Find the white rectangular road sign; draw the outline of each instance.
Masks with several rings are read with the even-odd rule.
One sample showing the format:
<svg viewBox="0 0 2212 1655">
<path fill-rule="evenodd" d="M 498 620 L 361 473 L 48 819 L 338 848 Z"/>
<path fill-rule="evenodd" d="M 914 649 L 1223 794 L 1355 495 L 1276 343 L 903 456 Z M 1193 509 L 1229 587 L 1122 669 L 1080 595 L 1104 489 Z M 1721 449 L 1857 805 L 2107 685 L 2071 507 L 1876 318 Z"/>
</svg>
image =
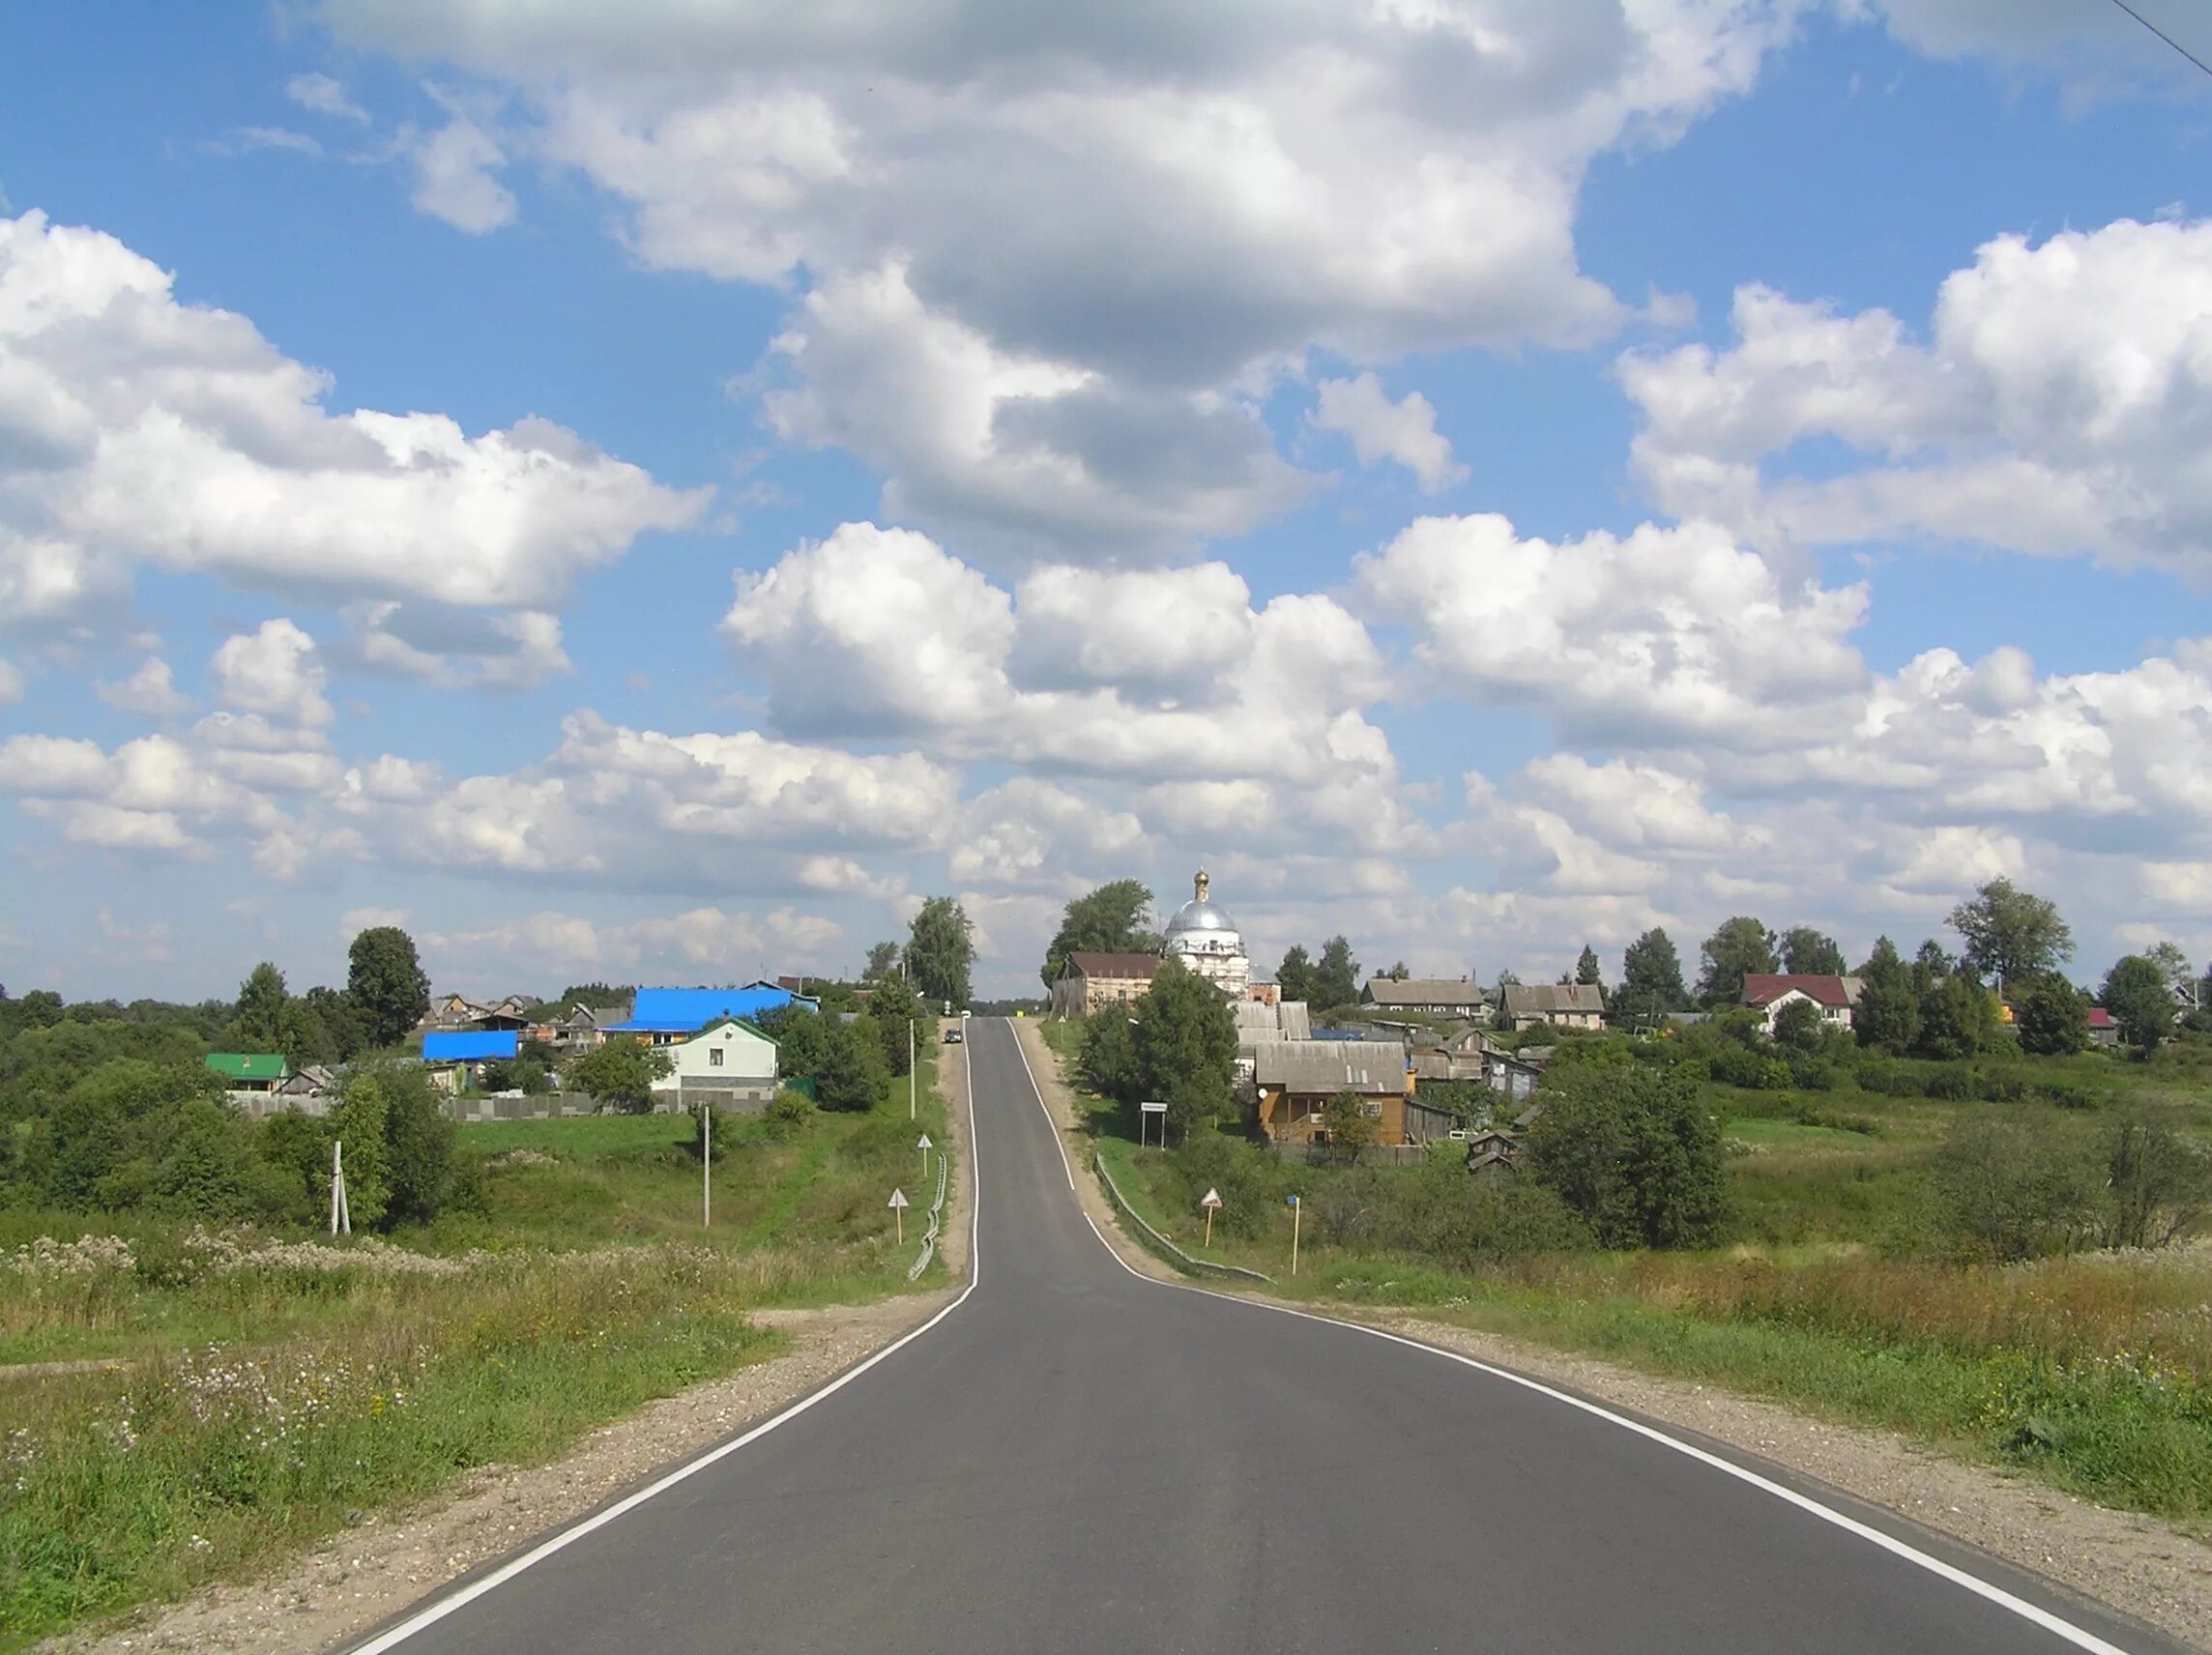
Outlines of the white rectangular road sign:
<svg viewBox="0 0 2212 1655">
<path fill-rule="evenodd" d="M 1168 1106 L 1162 1101 L 1142 1101 L 1139 1106 L 1142 1114 L 1165 1114 Z"/>
</svg>

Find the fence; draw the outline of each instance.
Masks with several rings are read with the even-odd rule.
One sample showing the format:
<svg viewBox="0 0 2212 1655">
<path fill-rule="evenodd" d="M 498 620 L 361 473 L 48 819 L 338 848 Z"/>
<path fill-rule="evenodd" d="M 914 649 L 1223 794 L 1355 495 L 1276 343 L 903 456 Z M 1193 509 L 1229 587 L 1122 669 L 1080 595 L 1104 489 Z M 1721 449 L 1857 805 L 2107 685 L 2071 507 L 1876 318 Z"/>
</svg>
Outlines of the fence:
<svg viewBox="0 0 2212 1655">
<path fill-rule="evenodd" d="M 1260 1272 L 1194 1258 L 1144 1220 L 1129 1204 L 1105 1167 L 1102 1156 L 1094 1151 L 1094 1167 L 1117 1206 L 1137 1227 L 1142 1236 L 1173 1263 L 1189 1273 L 1206 1274 L 1266 1283 L 1272 1280 Z"/>
<path fill-rule="evenodd" d="M 589 1094 L 568 1092 L 517 1095 L 483 1093 L 443 1094 L 439 1100 L 444 1114 L 455 1121 L 476 1123 L 581 1117 L 599 1113 L 599 1104 Z M 708 1101 L 724 1113 L 759 1114 L 766 1110 L 775 1091 L 774 1084 L 734 1086 L 687 1086 L 677 1091 L 655 1092 L 651 1114 L 682 1113 Z M 312 1117 L 325 1117 L 336 1103 L 334 1095 L 242 1091 L 229 1093 L 230 1104 L 241 1114 L 255 1118 L 291 1111 Z M 784 1084 L 799 1089 L 796 1081 Z"/>
<path fill-rule="evenodd" d="M 907 1280 L 913 1281 L 918 1278 L 933 1258 L 940 1231 L 941 1217 L 947 1191 L 947 1152 L 941 1147 L 938 1154 L 938 1172 L 936 1192 L 928 1216 L 928 1223 L 920 1254 L 908 1271 Z"/>
<path fill-rule="evenodd" d="M 1358 1148 L 1356 1164 L 1364 1166 L 1416 1166 L 1424 1163 L 1430 1150 L 1424 1145 L 1369 1145 Z M 1266 1147 L 1279 1158 L 1313 1165 L 1346 1165 L 1345 1151 L 1327 1145 L 1295 1141 L 1270 1141 Z"/>
</svg>

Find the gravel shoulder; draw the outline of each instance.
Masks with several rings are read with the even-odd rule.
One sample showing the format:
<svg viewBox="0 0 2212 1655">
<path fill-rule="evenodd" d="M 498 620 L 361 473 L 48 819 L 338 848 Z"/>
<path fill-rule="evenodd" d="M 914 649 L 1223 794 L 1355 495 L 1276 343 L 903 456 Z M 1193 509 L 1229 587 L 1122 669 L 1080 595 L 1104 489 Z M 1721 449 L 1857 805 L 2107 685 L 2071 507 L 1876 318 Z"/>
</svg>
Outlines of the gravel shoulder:
<svg viewBox="0 0 2212 1655">
<path fill-rule="evenodd" d="M 718 1443 L 807 1394 L 936 1314 L 955 1297 L 968 1269 L 974 1177 L 963 1048 L 941 1048 L 940 1085 L 947 1100 L 957 1167 L 939 1252 L 956 1286 L 862 1304 L 756 1311 L 751 1321 L 787 1337 L 793 1349 L 714 1381 L 696 1385 L 591 1433 L 573 1455 L 528 1469 L 495 1466 L 477 1469 L 444 1496 L 410 1509 L 373 1515 L 256 1580 L 209 1586 L 175 1605 L 152 1606 L 102 1629 L 67 1635 L 39 1645 L 43 1655 L 143 1655 L 147 1651 L 189 1650 L 224 1655 L 285 1655 L 343 1649 L 373 1628 L 464 1575 L 519 1550 L 548 1531 L 578 1519 L 667 1467 Z"/>
<path fill-rule="evenodd" d="M 1950 1458 L 1891 1433 L 1811 1418 L 1775 1403 L 1657 1376 L 1427 1318 L 1209 1288 L 1376 1326 L 1579 1393 L 1652 1421 L 1682 1428 L 1910 1520 L 2150 1625 L 2198 1649 L 2212 1650 L 2212 1546 L 2157 1519 L 2109 1510 L 2053 1490 Z M 1072 1161 L 1087 1166 L 1089 1152 L 1076 1105 L 1039 1031 L 1016 1022 L 1026 1057 Z M 1192 1285 L 1122 1233 L 1095 1176 L 1080 1173 L 1076 1181 L 1083 1207 L 1124 1263 L 1149 1277 Z"/>
</svg>

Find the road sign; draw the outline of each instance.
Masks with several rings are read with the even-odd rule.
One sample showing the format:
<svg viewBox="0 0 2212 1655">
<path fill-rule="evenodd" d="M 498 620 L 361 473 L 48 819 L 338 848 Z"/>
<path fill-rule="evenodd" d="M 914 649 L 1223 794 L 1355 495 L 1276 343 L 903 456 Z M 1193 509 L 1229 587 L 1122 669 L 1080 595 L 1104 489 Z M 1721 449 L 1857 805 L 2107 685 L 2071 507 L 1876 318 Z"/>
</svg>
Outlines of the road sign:
<svg viewBox="0 0 2212 1655">
<path fill-rule="evenodd" d="M 1224 1205 L 1217 1190 L 1209 1187 L 1202 1199 L 1200 1204 L 1206 1212 L 1206 1245 L 1210 1247 L 1210 1233 L 1215 1211 Z"/>
<path fill-rule="evenodd" d="M 921 1157 L 922 1176 L 927 1179 L 929 1152 L 934 1146 L 932 1141 L 925 1131 L 919 1138 L 917 1146 Z"/>
<path fill-rule="evenodd" d="M 1148 1130 L 1147 1122 L 1149 1118 L 1156 1116 L 1160 1118 L 1160 1146 L 1164 1150 L 1165 1137 L 1165 1116 L 1167 1107 L 1164 1101 L 1140 1101 L 1140 1147 L 1147 1142 Z"/>
<path fill-rule="evenodd" d="M 1142 1101 L 1139 1106 L 1142 1114 L 1162 1114 L 1166 1113 L 1167 1105 L 1162 1101 Z"/>
<path fill-rule="evenodd" d="M 902 1209 L 911 1205 L 900 1190 L 894 1189 L 888 1205 L 891 1209 Z"/>
<path fill-rule="evenodd" d="M 1218 1208 L 1224 1204 L 1216 1189 L 1209 1188 L 1202 1199 L 1200 1205 L 1208 1209 Z"/>
<path fill-rule="evenodd" d="M 903 1245 L 903 1211 L 909 1205 L 908 1201 L 901 1190 L 894 1189 L 888 1205 L 893 1211 L 898 1243 Z"/>
</svg>

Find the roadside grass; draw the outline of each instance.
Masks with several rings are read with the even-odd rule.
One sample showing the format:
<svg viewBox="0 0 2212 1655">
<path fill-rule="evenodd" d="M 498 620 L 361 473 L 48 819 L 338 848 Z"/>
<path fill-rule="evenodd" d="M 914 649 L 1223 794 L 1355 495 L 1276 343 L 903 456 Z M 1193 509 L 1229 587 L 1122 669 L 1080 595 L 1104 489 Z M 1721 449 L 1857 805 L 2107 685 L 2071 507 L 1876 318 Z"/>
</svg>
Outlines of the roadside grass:
<svg viewBox="0 0 2212 1655">
<path fill-rule="evenodd" d="M 1319 1246 L 1307 1228 L 1296 1278 L 1290 1277 L 1291 1214 L 1262 1194 L 1241 1236 L 1218 1227 L 1208 1257 L 1268 1273 L 1275 1292 L 1323 1304 L 1389 1307 L 1780 1402 L 1822 1418 L 1890 1429 L 1959 1457 L 2003 1467 L 2099 1502 L 2212 1529 L 2212 1249 L 2051 1260 L 2014 1266 L 1971 1266 L 1888 1254 L 1920 1216 L 1928 1164 L 1947 1126 L 1967 1112 L 2052 1110 L 2051 1103 L 1956 1103 L 1842 1089 L 1800 1096 L 1708 1086 L 1707 1096 L 1740 1148 L 1728 1165 L 1737 1216 L 1734 1244 L 1700 1254 L 1587 1254 L 1498 1263 L 1475 1273 L 1440 1270 L 1424 1261 Z M 1187 1249 L 1204 1228 L 1174 1156 L 1137 1148 L 1120 1112 L 1078 1090 L 1097 1144 L 1133 1206 Z M 2092 1107 L 2157 1092 L 2205 1118 L 2204 1075 L 2089 1055 L 2067 1065 L 2109 1083 Z M 1254 1185 L 1313 1188 L 1332 1173 L 1296 1163 Z"/>
<path fill-rule="evenodd" d="M 430 1495 L 472 1467 L 542 1462 L 642 1403 L 773 1353 L 778 1341 L 746 1321 L 759 1306 L 828 1303 L 906 1292 L 935 1175 L 922 1186 L 917 1135 L 950 1140 L 931 1052 L 921 1066 L 918 1119 L 910 1122 L 903 1080 L 865 1113 L 818 1113 L 792 1129 L 756 1118 L 718 1119 L 713 1228 L 700 1227 L 701 1171 L 685 1117 L 583 1118 L 465 1126 L 463 1144 L 485 1158 L 486 1208 L 385 1239 L 199 1234 L 160 1221 L 12 1212 L 0 1216 L 0 1364 L 114 1357 L 120 1365 L 93 1372 L 0 1375 L 0 1650 L 217 1579 L 242 1577 L 367 1513 Z M 894 1185 L 915 1203 L 902 1245 L 886 1204 Z M 917 1285 L 942 1284 L 941 1262 Z"/>
</svg>

